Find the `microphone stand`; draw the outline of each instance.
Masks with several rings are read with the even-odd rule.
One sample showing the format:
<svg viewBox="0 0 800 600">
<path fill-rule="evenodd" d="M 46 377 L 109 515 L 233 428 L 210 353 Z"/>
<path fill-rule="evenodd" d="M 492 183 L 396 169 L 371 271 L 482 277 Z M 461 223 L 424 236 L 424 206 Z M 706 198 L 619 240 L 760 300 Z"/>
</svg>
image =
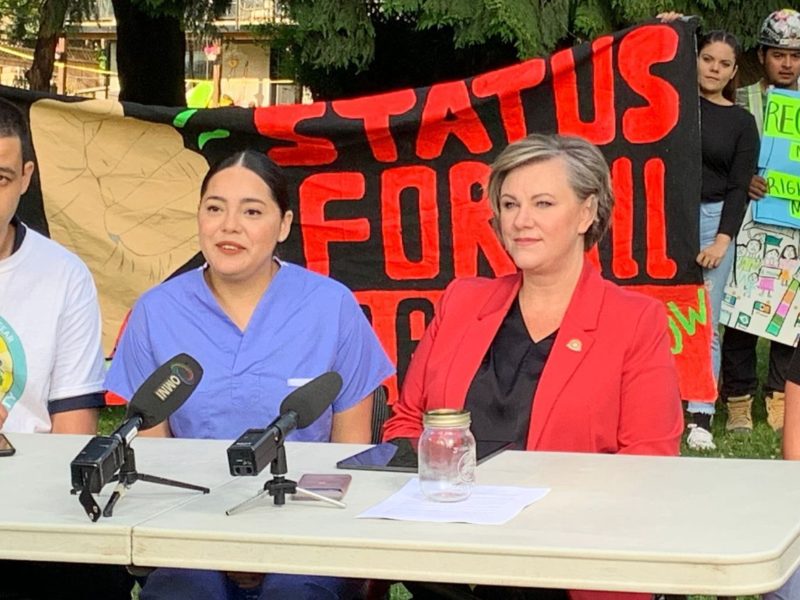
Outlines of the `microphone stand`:
<svg viewBox="0 0 800 600">
<path fill-rule="evenodd" d="M 275 506 L 284 506 L 286 493 L 293 494 L 300 493 L 343 509 L 347 506 L 342 502 L 297 486 L 296 482 L 285 477 L 287 470 L 287 463 L 284 443 L 280 443 L 277 448 L 275 458 L 271 463 L 270 468 L 273 478 L 264 483 L 263 489 L 254 496 L 227 510 L 225 514 L 230 516 L 249 508 L 266 496 L 273 496 Z"/>
<path fill-rule="evenodd" d="M 136 481 L 140 480 L 151 483 L 203 492 L 204 495 L 210 493 L 210 488 L 138 472 L 136 466 L 134 450 L 129 444 L 124 443 L 124 458 L 118 474 L 113 476 L 110 480 L 119 482 L 103 510 L 103 516 L 112 517 L 114 507 Z"/>
<path fill-rule="evenodd" d="M 111 517 L 116 504 L 125 494 L 136 481 L 140 480 L 156 484 L 169 486 L 198 491 L 204 494 L 210 493 L 210 488 L 137 472 L 136 467 L 135 452 L 123 437 L 123 460 L 118 473 L 112 476 L 109 480 L 119 482 L 102 511 L 102 516 Z M 90 491 L 90 486 L 87 481 L 80 491 L 79 500 L 85 511 L 92 521 L 96 522 L 101 516 L 100 508 Z M 73 488 L 70 493 L 75 494 L 79 491 Z"/>
</svg>

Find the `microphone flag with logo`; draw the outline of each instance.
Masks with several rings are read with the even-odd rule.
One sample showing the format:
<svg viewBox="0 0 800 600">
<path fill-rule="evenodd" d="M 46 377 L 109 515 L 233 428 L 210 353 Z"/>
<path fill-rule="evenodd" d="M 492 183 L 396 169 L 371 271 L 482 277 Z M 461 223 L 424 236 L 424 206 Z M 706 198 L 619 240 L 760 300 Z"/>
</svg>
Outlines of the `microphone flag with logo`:
<svg viewBox="0 0 800 600">
<path fill-rule="evenodd" d="M 165 420 L 185 402 L 199 384 L 204 371 L 195 359 L 185 353 L 177 355 L 157 368 L 135 392 L 129 404 L 125 421 L 108 436 L 94 436 L 71 463 L 71 477 L 74 490 L 88 489 L 91 493 L 98 493 L 122 466 L 125 446 L 131 443 L 140 430 L 152 428 Z"/>
<path fill-rule="evenodd" d="M 181 353 L 166 362 L 153 372 L 134 394 L 128 406 L 126 418 L 141 417 L 142 421 L 139 430 L 147 430 L 162 422 L 180 407 L 188 398 L 199 383 L 203 375 L 203 369 L 195 359 L 187 354 Z"/>
</svg>

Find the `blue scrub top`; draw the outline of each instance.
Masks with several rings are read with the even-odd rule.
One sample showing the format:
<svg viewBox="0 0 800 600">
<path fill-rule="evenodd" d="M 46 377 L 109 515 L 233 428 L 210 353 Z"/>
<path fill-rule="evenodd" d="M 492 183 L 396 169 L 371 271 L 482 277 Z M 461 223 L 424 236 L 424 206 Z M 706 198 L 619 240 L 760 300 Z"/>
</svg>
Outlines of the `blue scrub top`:
<svg viewBox="0 0 800 600">
<path fill-rule="evenodd" d="M 327 371 L 337 371 L 343 379 L 343 387 L 332 406 L 309 427 L 291 432 L 288 439 L 310 441 L 330 441 L 332 414 L 349 409 L 378 387 L 394 370 L 364 314 L 350 291 L 340 283 L 292 264 L 281 262 L 281 266 L 257 306 L 245 331 L 241 331 L 222 310 L 205 281 L 202 268 L 185 273 L 146 292 L 135 305 L 106 378 L 106 388 L 127 400 L 156 368 L 177 354 L 184 352 L 194 357 L 204 369 L 203 377 L 190 399 L 168 419 L 174 437 L 235 439 L 248 428 L 265 426 L 277 416 L 281 402 L 290 392 L 309 380 Z"/>
</svg>

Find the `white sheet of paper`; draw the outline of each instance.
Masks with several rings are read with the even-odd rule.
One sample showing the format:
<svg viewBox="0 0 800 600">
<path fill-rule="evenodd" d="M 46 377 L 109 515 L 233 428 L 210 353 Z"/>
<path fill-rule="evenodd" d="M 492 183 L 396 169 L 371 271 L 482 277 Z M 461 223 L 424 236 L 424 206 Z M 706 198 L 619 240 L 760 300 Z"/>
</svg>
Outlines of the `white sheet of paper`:
<svg viewBox="0 0 800 600">
<path fill-rule="evenodd" d="M 357 518 L 380 518 L 410 521 L 441 522 L 458 522 L 499 525 L 509 521 L 521 512 L 523 508 L 545 497 L 551 488 L 540 488 L 501 486 L 475 486 L 469 498 L 458 502 L 440 502 L 429 500 L 421 493 L 419 479 L 415 478 L 408 481 L 404 487 L 382 502 L 357 515 Z"/>
</svg>

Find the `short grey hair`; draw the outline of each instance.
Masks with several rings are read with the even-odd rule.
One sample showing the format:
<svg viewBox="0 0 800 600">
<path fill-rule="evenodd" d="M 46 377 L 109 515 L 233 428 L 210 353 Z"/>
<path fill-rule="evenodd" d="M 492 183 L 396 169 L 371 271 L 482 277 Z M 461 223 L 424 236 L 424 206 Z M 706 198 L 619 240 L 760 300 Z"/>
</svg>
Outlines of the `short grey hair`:
<svg viewBox="0 0 800 600">
<path fill-rule="evenodd" d="M 604 236 L 609 227 L 614 200 L 609 169 L 604 156 L 596 146 L 582 138 L 574 136 L 532 134 L 506 147 L 498 156 L 492 165 L 488 185 L 488 193 L 496 225 L 499 220 L 501 188 L 509 173 L 517 168 L 557 158 L 563 159 L 567 169 L 569 185 L 582 203 L 594 194 L 597 208 L 595 219 L 584 236 L 584 249 L 589 250 Z"/>
</svg>

